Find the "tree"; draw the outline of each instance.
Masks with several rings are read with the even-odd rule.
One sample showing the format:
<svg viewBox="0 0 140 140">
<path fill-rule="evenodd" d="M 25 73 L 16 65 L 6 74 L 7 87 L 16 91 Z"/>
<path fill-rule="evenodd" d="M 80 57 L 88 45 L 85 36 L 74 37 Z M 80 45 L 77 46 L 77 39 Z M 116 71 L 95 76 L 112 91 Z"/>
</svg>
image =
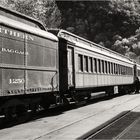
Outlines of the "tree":
<svg viewBox="0 0 140 140">
<path fill-rule="evenodd" d="M 117 36 L 123 38 L 121 39 L 126 38 L 126 39 L 133 35 L 135 35 L 135 31 L 139 28 L 140 22 L 140 2 L 137 0 L 128 0 L 130 1 L 122 0 L 110 0 L 106 1 L 57 1 L 57 4 L 62 14 L 62 27 L 67 30 L 72 29 L 71 31 L 74 33 L 97 43 L 101 43 L 105 45 L 105 47 L 112 48 L 113 48 L 114 44 L 116 42 L 116 38 L 114 41 L 114 36 Z M 123 54 L 125 53 L 123 50 Z"/>
<path fill-rule="evenodd" d="M 48 1 L 44 0 L 1 0 L 0 2 L 0 6 L 1 5 L 8 8 L 15 10 L 29 16 L 37 19 L 43 22 L 46 27 L 48 28 L 55 27 L 59 27 L 61 23 L 61 14 L 55 2 L 55 0 L 46 0 Z"/>
</svg>

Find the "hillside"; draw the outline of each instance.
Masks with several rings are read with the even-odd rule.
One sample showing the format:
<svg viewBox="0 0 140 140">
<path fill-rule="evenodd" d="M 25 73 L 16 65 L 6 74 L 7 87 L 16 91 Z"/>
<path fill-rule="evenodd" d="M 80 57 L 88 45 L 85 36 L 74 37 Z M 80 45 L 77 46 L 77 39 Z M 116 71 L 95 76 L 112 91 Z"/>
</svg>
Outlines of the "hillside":
<svg viewBox="0 0 140 140">
<path fill-rule="evenodd" d="M 102 45 L 108 48 L 118 52 L 131 58 L 138 59 L 140 55 L 140 28 L 139 30 L 140 22 L 140 0 L 118 0 L 96 1 L 84 1 L 76 0 L 70 1 L 48 0 L 49 1 L 43 0 L 29 0 L 31 1 L 23 0 L 1 0 L 0 5 L 10 8 L 35 18 L 43 22 L 46 28 L 61 28 L 69 31 L 87 39 L 94 42 Z"/>
<path fill-rule="evenodd" d="M 136 0 L 135 1 L 131 0 L 128 1 L 124 0 L 110 0 L 106 1 L 57 1 L 58 8 L 60 9 L 62 16 L 62 22 L 61 27 L 65 29 L 78 35 L 88 39 L 104 46 L 111 49 L 135 59 L 140 55 L 140 44 L 138 36 L 139 32 L 140 18 L 140 2 Z"/>
</svg>

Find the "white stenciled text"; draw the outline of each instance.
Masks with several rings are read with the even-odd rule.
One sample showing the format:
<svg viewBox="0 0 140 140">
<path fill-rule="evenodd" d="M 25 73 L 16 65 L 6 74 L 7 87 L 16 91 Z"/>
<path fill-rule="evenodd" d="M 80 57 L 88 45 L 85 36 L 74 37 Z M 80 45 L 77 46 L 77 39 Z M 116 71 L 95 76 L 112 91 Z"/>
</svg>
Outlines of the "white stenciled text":
<svg viewBox="0 0 140 140">
<path fill-rule="evenodd" d="M 23 84 L 24 83 L 24 79 L 9 79 L 9 84 Z"/>
</svg>

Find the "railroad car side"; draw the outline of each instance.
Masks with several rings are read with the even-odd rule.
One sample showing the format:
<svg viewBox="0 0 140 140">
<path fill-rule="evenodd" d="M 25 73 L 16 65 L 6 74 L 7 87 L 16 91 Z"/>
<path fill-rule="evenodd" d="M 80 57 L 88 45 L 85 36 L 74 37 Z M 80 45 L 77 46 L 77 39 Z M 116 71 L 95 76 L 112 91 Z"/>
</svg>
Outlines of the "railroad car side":
<svg viewBox="0 0 140 140">
<path fill-rule="evenodd" d="M 101 51 L 94 51 L 94 46 L 92 49 L 88 49 L 88 45 L 87 47 L 86 45 L 84 49 L 79 46 L 76 46 L 75 49 L 76 57 L 75 55 L 76 62 L 75 62 L 77 67 L 76 68 L 77 82 L 77 87 L 79 86 L 80 88 L 78 81 L 81 81 L 77 78 L 81 76 L 85 79 L 82 81 L 86 81 L 80 86 L 83 87 L 94 87 L 114 85 L 122 85 L 129 84 L 133 83 L 133 62 L 132 62 L 128 60 L 121 60 L 118 55 L 118 57 L 114 58 L 110 53 L 106 52 L 102 49 Z"/>
<path fill-rule="evenodd" d="M 71 95 L 82 96 L 90 96 L 91 93 L 101 91 L 106 91 L 107 94 L 113 93 L 117 93 L 123 89 L 121 88 L 127 87 L 133 84 L 134 80 L 134 73 L 133 69 L 134 65 L 134 62 L 130 59 L 113 51 L 103 47 L 99 45 L 82 38 L 66 31 L 62 30 L 48 30 L 53 33 L 59 37 L 59 50 L 61 54 L 60 61 L 65 61 L 65 69 L 64 69 L 63 65 L 60 64 L 60 90 L 61 88 L 61 82 L 62 80 L 62 84 L 64 79 L 68 79 L 65 82 L 65 87 L 63 87 L 63 90 L 65 90 L 65 93 L 70 92 Z M 61 76 L 61 72 L 63 69 L 63 75 L 65 72 L 65 76 Z M 66 50 L 64 51 L 61 50 Z"/>
<path fill-rule="evenodd" d="M 25 24 L 3 16 L 0 16 L 0 52 L 1 50 L 0 57 L 0 114 L 9 114 L 10 110 L 15 110 L 20 106 L 25 106 L 29 109 L 34 108 L 38 105 L 42 105 L 44 108 L 50 106 L 48 105 L 52 103 L 56 103 L 56 98 L 55 94 L 57 94 L 59 90 L 59 83 L 58 60 L 58 41 L 57 37 L 52 34 Z"/>
</svg>

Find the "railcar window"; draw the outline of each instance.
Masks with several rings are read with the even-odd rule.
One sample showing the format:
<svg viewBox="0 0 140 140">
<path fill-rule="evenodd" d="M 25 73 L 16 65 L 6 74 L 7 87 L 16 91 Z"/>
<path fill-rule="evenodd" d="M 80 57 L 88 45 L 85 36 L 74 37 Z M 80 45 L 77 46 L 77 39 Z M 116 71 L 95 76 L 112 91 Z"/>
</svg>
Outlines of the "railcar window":
<svg viewBox="0 0 140 140">
<path fill-rule="evenodd" d="M 121 71 L 121 65 L 119 65 L 119 70 L 120 76 L 122 74 Z"/>
<path fill-rule="evenodd" d="M 120 65 L 118 63 L 118 73 L 120 76 Z"/>
<path fill-rule="evenodd" d="M 128 73 L 129 68 L 127 66 L 126 68 L 126 75 L 130 75 Z"/>
<path fill-rule="evenodd" d="M 113 65 L 110 61 L 110 73 L 113 74 L 113 66 L 111 65 Z"/>
<path fill-rule="evenodd" d="M 102 60 L 100 60 L 100 62 L 101 72 L 102 74 Z"/>
<path fill-rule="evenodd" d="M 44 57 L 43 55 L 44 62 L 44 66 L 49 67 L 55 67 L 56 63 L 56 51 L 53 49 L 45 48 L 44 46 Z"/>
<path fill-rule="evenodd" d="M 131 69 L 131 76 L 133 74 L 132 67 Z"/>
<path fill-rule="evenodd" d="M 131 75 L 131 68 L 129 66 L 129 75 Z"/>
<path fill-rule="evenodd" d="M 124 72 L 125 76 L 127 74 L 127 70 L 125 65 L 124 67 Z"/>
<path fill-rule="evenodd" d="M 122 66 L 122 75 L 124 75 L 124 66 Z"/>
<path fill-rule="evenodd" d="M 95 67 L 94 62 L 94 58 L 92 58 L 92 62 L 93 66 L 92 67 L 93 71 L 91 72 L 95 72 L 95 70 L 94 65 Z"/>
<path fill-rule="evenodd" d="M 102 73 L 106 72 L 104 70 L 104 60 L 102 60 Z"/>
<path fill-rule="evenodd" d="M 123 66 L 123 75 L 125 75 L 125 66 Z"/>
<path fill-rule="evenodd" d="M 119 64 L 117 64 L 117 73 L 119 76 Z"/>
<path fill-rule="evenodd" d="M 128 75 L 130 75 L 130 67 L 128 67 Z"/>
<path fill-rule="evenodd" d="M 97 72 L 97 60 L 98 59 L 94 58 L 94 72 L 98 73 Z"/>
<path fill-rule="evenodd" d="M 114 69 L 113 73 L 115 74 L 116 69 L 115 64 L 114 62 L 113 65 Z"/>
<path fill-rule="evenodd" d="M 124 65 L 124 75 L 126 75 L 126 67 Z"/>
<path fill-rule="evenodd" d="M 89 57 L 89 71 L 92 72 L 93 72 L 93 61 L 92 57 Z"/>
<path fill-rule="evenodd" d="M 129 75 L 131 75 L 131 68 L 129 66 Z"/>
<path fill-rule="evenodd" d="M 117 64 L 115 64 L 115 73 L 117 76 Z"/>
<path fill-rule="evenodd" d="M 113 67 L 113 63 L 111 61 L 111 71 L 112 69 L 111 73 L 113 74 L 114 68 Z"/>
<path fill-rule="evenodd" d="M 110 62 L 108 62 L 108 69 L 110 71 L 108 71 L 110 75 L 111 71 Z"/>
<path fill-rule="evenodd" d="M 121 65 L 119 65 L 119 73 L 121 76 Z"/>
<path fill-rule="evenodd" d="M 116 74 L 116 64 L 114 62 L 114 74 Z"/>
<path fill-rule="evenodd" d="M 115 75 L 115 64 L 113 62 L 113 72 Z"/>
<path fill-rule="evenodd" d="M 122 65 L 120 65 L 120 70 L 122 76 Z"/>
<path fill-rule="evenodd" d="M 70 49 L 68 52 L 68 65 L 72 65 L 72 51 Z"/>
<path fill-rule="evenodd" d="M 110 74 L 112 74 L 112 63 L 110 61 Z"/>
<path fill-rule="evenodd" d="M 121 70 L 120 68 L 121 72 L 121 76 L 123 73 L 123 68 L 121 64 L 120 66 Z"/>
<path fill-rule="evenodd" d="M 114 74 L 116 74 L 116 64 L 114 64 Z"/>
<path fill-rule="evenodd" d="M 116 64 L 116 74 L 118 74 L 118 64 Z"/>
<path fill-rule="evenodd" d="M 121 73 L 123 76 L 123 66 L 121 64 Z"/>
<path fill-rule="evenodd" d="M 84 71 L 87 72 L 88 72 L 88 57 L 86 56 L 84 56 Z"/>
<path fill-rule="evenodd" d="M 101 62 L 99 58 L 98 60 L 98 70 L 100 74 L 101 72 Z"/>
<path fill-rule="evenodd" d="M 129 66 L 129 71 L 128 72 L 130 76 L 131 74 L 131 68 Z"/>
<path fill-rule="evenodd" d="M 78 65 L 79 71 L 83 72 L 83 56 L 79 54 L 78 57 Z"/>
<path fill-rule="evenodd" d="M 123 73 L 125 76 L 125 66 L 123 66 Z"/>
<path fill-rule="evenodd" d="M 122 65 L 120 65 L 120 73 L 122 76 Z"/>
<path fill-rule="evenodd" d="M 108 73 L 108 70 L 107 61 L 105 61 L 105 73 Z"/>
<path fill-rule="evenodd" d="M 120 73 L 120 65 L 118 63 L 118 76 Z"/>
<path fill-rule="evenodd" d="M 129 74 L 132 75 L 132 71 L 131 73 L 132 68 L 129 68 Z"/>
</svg>

